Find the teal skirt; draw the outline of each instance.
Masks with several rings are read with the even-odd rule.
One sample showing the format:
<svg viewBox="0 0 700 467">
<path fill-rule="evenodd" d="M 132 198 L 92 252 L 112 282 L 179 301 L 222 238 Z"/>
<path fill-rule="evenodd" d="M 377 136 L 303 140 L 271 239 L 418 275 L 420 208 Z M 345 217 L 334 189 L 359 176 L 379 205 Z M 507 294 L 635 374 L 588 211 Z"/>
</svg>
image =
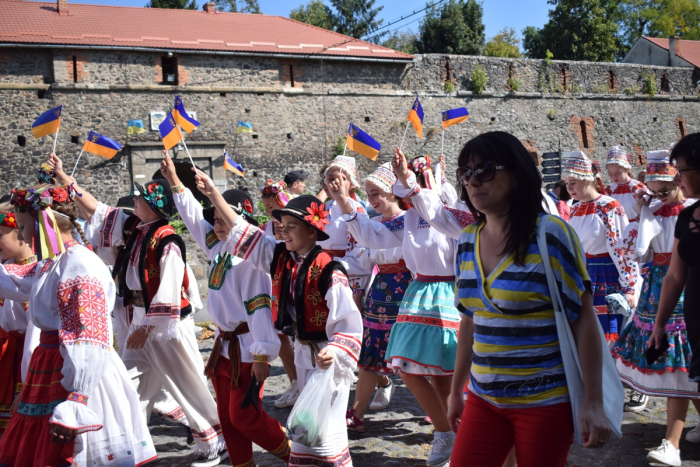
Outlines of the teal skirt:
<svg viewBox="0 0 700 467">
<path fill-rule="evenodd" d="M 418 275 L 407 289 L 400 307 L 396 322 L 393 327 L 386 353 L 386 359 L 395 373 L 401 372 L 427 376 L 451 376 L 454 371 L 456 357 L 459 327 L 461 317 L 454 305 L 454 293 L 455 285 L 454 278 L 444 277 L 427 277 Z"/>
</svg>

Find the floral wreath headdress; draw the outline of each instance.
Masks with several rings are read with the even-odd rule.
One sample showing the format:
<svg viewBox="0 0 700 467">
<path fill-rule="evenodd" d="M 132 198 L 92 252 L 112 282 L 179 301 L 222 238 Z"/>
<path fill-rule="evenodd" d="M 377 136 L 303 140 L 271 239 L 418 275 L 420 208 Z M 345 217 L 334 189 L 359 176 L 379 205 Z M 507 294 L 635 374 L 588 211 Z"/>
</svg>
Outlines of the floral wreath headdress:
<svg viewBox="0 0 700 467">
<path fill-rule="evenodd" d="M 67 217 L 51 208 L 60 205 L 66 205 L 73 202 L 76 193 L 72 184 L 61 186 L 53 186 L 40 191 L 34 188 L 16 189 L 12 190 L 10 203 L 21 212 L 34 212 L 34 237 L 32 247 L 39 260 L 54 257 L 64 252 L 65 248 L 57 225 L 55 215 Z M 55 174 L 47 165 L 43 164 L 36 175 L 40 183 L 56 183 Z"/>
<path fill-rule="evenodd" d="M 289 201 L 290 195 L 286 192 L 287 184 L 283 181 L 274 182 L 272 179 L 268 179 L 265 183 L 260 189 L 262 196 L 270 195 L 274 195 L 278 203 L 283 207 L 285 207 Z"/>
<path fill-rule="evenodd" d="M 431 159 L 429 155 L 424 156 L 419 156 L 413 159 L 408 163 L 411 169 L 416 175 L 422 173 L 424 176 L 426 188 L 430 189 L 434 189 L 436 185 L 433 172 L 431 166 Z"/>
</svg>

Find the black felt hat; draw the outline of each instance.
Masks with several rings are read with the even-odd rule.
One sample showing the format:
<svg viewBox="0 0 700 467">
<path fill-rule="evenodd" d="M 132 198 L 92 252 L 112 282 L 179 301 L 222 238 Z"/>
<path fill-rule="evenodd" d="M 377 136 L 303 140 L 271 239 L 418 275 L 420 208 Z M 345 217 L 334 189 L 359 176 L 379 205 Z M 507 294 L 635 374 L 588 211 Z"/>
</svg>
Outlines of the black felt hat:
<svg viewBox="0 0 700 467">
<path fill-rule="evenodd" d="M 280 222 L 282 215 L 289 215 L 298 218 L 316 230 L 318 234 L 318 241 L 324 241 L 330 238 L 325 231 L 325 226 L 328 222 L 327 218 L 328 212 L 322 202 L 314 196 L 310 195 L 302 195 L 295 198 L 291 199 L 283 209 L 277 209 L 272 211 L 272 216 Z"/>
<path fill-rule="evenodd" d="M 176 212 L 171 188 L 169 183 L 164 179 L 156 179 L 147 183 L 145 187 L 135 182 L 136 192 L 135 194 L 142 197 L 155 213 L 165 220 L 170 220 L 171 216 Z"/>
<path fill-rule="evenodd" d="M 257 220 L 252 217 L 253 209 L 252 199 L 248 193 L 244 191 L 236 189 L 230 189 L 221 194 L 226 202 L 237 214 L 242 215 L 247 222 L 255 226 L 259 226 Z M 204 219 L 210 224 L 214 225 L 214 207 L 204 209 L 203 214 Z"/>
<path fill-rule="evenodd" d="M 127 196 L 119 198 L 116 205 L 116 208 L 120 209 L 130 214 L 132 214 L 134 210 L 135 205 L 134 200 L 134 195 L 129 195 L 131 196 Z"/>
</svg>

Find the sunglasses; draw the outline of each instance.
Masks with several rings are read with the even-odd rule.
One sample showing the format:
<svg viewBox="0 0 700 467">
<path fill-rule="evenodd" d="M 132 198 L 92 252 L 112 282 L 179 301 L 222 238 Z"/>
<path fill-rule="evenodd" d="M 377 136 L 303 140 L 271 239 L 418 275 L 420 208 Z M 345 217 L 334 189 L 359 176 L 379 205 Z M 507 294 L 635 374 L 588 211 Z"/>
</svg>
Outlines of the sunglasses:
<svg viewBox="0 0 700 467">
<path fill-rule="evenodd" d="M 487 161 L 482 163 L 477 164 L 472 168 L 459 167 L 456 171 L 459 182 L 463 186 L 468 186 L 473 175 L 477 182 L 482 183 L 493 180 L 498 170 L 504 170 L 505 166 L 498 166 L 492 161 Z"/>
<path fill-rule="evenodd" d="M 663 199 L 668 198 L 671 192 L 676 190 L 674 189 L 664 189 L 657 192 L 652 191 L 654 190 L 649 190 L 651 191 L 651 195 L 649 195 L 653 198 Z"/>
</svg>

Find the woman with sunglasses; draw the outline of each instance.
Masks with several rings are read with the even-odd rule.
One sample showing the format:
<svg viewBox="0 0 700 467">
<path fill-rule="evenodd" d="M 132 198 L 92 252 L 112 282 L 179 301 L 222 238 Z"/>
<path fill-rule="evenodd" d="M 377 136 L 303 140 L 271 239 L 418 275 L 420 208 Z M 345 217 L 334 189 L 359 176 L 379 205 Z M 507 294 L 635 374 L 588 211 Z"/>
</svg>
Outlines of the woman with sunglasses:
<svg viewBox="0 0 700 467">
<path fill-rule="evenodd" d="M 689 400 L 700 397 L 697 385 L 690 382 L 687 377 L 692 351 L 688 342 L 685 321 L 683 317 L 683 293 L 664 329 L 670 345 L 668 352 L 649 365 L 645 357 L 648 341 L 656 322 L 658 300 L 664 279 L 668 272 L 672 256 L 675 226 L 680 212 L 695 201 L 685 200 L 674 180 L 677 174 L 675 167 L 670 163 L 668 151 L 647 152 L 646 182 L 651 195 L 638 191 L 636 198 L 640 215 L 639 220 L 628 225 L 624 233 L 625 252 L 630 260 L 645 263 L 653 258 L 653 264 L 644 280 L 638 306 L 633 321 L 626 326 L 611 350 L 622 381 L 639 393 L 649 396 L 667 397 L 667 433 L 659 447 L 648 454 L 647 459 L 653 462 L 660 462 L 670 465 L 681 465 L 679 445 Z M 655 199 L 660 202 L 651 203 Z"/>
<path fill-rule="evenodd" d="M 567 189 L 573 198 L 580 201 L 572 207 L 569 222 L 580 238 L 587 258 L 588 271 L 592 284 L 593 304 L 608 341 L 616 341 L 624 315 L 608 313 L 606 296 L 613 293 L 623 293 L 631 309 L 635 307 L 636 301 L 635 295 L 639 279 L 639 268 L 636 262 L 628 259 L 623 254 L 622 234 L 629 222 L 621 204 L 609 196 L 602 195 L 596 190 L 596 185 L 600 180 L 600 176 L 592 161 L 581 150 L 572 153 L 566 163 L 561 177 L 567 182 Z"/>
<path fill-rule="evenodd" d="M 451 463 L 461 467 L 500 467 L 514 446 L 518 467 L 564 467 L 573 438 L 574 422 L 558 340 L 551 292 L 544 278 L 545 269 L 537 242 L 537 225 L 546 221 L 548 250 L 559 287 L 579 352 L 586 396 L 578 422 L 587 438 L 584 447 L 600 447 L 607 442 L 610 432 L 604 412 L 600 367 L 602 363 L 601 347 L 583 250 L 573 229 L 557 215 L 544 218 L 540 174 L 525 148 L 517 138 L 505 132 L 490 132 L 477 136 L 465 145 L 459 156 L 461 196 L 477 220 L 465 228 L 458 241 L 455 301 L 462 314 L 457 357 L 448 415 L 452 428 L 458 431 Z M 462 388 L 469 379 L 466 403 L 462 396 Z"/>
<path fill-rule="evenodd" d="M 396 322 L 392 327 L 387 350 L 384 358 L 395 373 L 400 373 L 401 378 L 431 420 L 435 428 L 433 444 L 426 465 L 433 467 L 442 466 L 449 461 L 455 438 L 447 418 L 447 401 L 451 388 L 457 348 L 457 335 L 460 317 L 454 305 L 454 266 L 455 242 L 436 230 L 413 209 L 407 209 L 400 224 L 372 222 L 365 216 L 358 216 L 347 199 L 348 192 L 342 183 L 330 182 L 329 189 L 343 214 L 348 215 L 348 230 L 360 245 L 373 249 L 403 247 L 403 255 L 406 266 L 414 275 L 414 279 L 407 288 L 399 308 Z M 402 198 L 407 190 L 403 183 L 409 176 L 418 181 L 415 190 L 436 186 L 429 157 L 421 155 L 408 163 L 399 149 L 391 166 L 399 181 L 393 187 L 393 193 Z"/>
<path fill-rule="evenodd" d="M 637 193 L 641 192 L 646 193 L 648 188 L 643 183 L 631 178 L 631 171 L 632 165 L 624 146 L 611 146 L 608 152 L 606 163 L 606 168 L 613 183 L 612 183 L 605 188 L 605 194 L 613 198 L 621 204 L 630 222 L 637 220 L 639 213 L 639 209 L 635 197 Z"/>
</svg>

